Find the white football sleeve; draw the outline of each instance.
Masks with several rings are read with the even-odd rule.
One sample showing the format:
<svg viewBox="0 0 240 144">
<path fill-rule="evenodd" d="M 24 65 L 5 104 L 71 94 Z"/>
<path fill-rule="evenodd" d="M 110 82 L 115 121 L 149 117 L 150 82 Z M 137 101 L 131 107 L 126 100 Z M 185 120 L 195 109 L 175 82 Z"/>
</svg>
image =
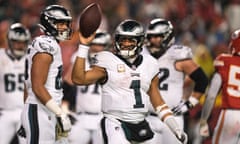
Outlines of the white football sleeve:
<svg viewBox="0 0 240 144">
<path fill-rule="evenodd" d="M 207 92 L 206 98 L 203 106 L 201 117 L 201 119 L 206 120 L 209 118 L 211 112 L 214 105 L 215 101 L 220 89 L 222 84 L 222 80 L 220 74 L 216 72 L 215 74 L 214 72 L 213 79 L 212 77 L 211 82 L 209 88 Z"/>
</svg>

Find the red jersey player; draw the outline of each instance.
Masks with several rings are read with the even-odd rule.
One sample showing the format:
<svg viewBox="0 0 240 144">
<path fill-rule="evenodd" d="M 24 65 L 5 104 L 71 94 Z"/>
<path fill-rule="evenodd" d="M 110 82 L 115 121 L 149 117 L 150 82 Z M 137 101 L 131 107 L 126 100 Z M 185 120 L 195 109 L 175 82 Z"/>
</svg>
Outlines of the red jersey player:
<svg viewBox="0 0 240 144">
<path fill-rule="evenodd" d="M 218 119 L 218 122 L 214 130 L 212 143 L 217 144 L 235 144 L 240 143 L 240 139 L 239 135 L 240 131 L 240 28 L 232 33 L 231 37 L 231 41 L 229 46 L 231 54 L 221 54 L 215 59 L 214 64 L 216 71 L 211 81 L 211 82 L 203 108 L 201 117 L 200 126 L 200 136 L 209 136 L 209 132 L 207 122 L 207 120 L 210 114 L 217 95 L 221 89 L 222 95 L 222 109 Z"/>
</svg>

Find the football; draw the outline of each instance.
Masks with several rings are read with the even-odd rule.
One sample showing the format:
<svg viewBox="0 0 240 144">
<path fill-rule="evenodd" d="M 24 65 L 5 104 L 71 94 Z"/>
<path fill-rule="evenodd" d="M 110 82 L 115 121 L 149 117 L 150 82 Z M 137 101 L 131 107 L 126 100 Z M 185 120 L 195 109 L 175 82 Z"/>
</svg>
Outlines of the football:
<svg viewBox="0 0 240 144">
<path fill-rule="evenodd" d="M 80 16 L 79 23 L 79 30 L 84 37 L 88 37 L 95 32 L 98 28 L 100 26 L 102 13 L 100 8 L 99 4 L 93 3 L 91 3 L 83 10 Z"/>
</svg>

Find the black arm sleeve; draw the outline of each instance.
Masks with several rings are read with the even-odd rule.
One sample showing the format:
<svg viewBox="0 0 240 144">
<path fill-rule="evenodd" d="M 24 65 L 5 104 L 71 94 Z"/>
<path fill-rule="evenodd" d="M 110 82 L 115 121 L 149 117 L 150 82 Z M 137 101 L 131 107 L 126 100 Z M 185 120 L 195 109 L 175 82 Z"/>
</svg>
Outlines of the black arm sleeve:
<svg viewBox="0 0 240 144">
<path fill-rule="evenodd" d="M 189 75 L 191 79 L 195 82 L 194 91 L 197 92 L 204 93 L 206 89 L 206 88 L 208 85 L 208 79 L 206 75 L 203 70 L 199 67 L 200 68 L 198 68 Z"/>
</svg>

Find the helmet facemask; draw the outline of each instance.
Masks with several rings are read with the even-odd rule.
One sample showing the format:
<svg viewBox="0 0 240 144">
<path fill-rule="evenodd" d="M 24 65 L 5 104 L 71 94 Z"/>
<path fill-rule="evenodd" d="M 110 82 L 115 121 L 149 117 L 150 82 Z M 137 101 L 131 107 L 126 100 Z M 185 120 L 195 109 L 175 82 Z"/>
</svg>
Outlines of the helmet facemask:
<svg viewBox="0 0 240 144">
<path fill-rule="evenodd" d="M 25 55 L 28 43 L 27 41 L 22 41 L 10 40 L 9 42 L 9 46 L 10 50 L 14 57 L 19 58 Z M 16 48 L 17 47 L 19 48 Z"/>
<path fill-rule="evenodd" d="M 71 27 L 70 29 L 71 25 L 71 22 L 69 21 L 70 22 L 66 21 L 68 22 L 64 21 L 61 21 L 63 22 L 59 21 L 59 22 L 56 22 L 55 25 L 56 28 L 58 33 L 57 32 L 56 39 L 60 41 L 69 40 L 71 38 L 72 32 Z M 58 28 L 57 27 L 57 23 L 66 23 L 67 27 L 67 29 L 62 30 Z"/>
<path fill-rule="evenodd" d="M 142 44 L 141 45 L 142 41 L 141 43 L 141 38 L 133 37 L 124 36 L 118 35 L 117 37 L 116 35 L 116 40 L 115 44 L 118 51 L 118 54 L 122 56 L 122 57 L 126 59 L 131 58 L 135 56 L 139 53 L 140 53 Z"/>
<path fill-rule="evenodd" d="M 167 49 L 166 48 L 162 46 L 163 36 L 161 35 L 148 35 L 147 39 L 148 39 L 147 45 L 148 51 L 149 49 L 150 54 L 156 58 L 158 58 L 164 54 Z"/>
<path fill-rule="evenodd" d="M 175 42 L 174 31 L 172 24 L 170 22 L 163 19 L 155 19 L 151 21 L 146 33 L 147 33 L 147 41 L 148 39 L 147 47 L 152 56 L 158 58 L 164 54 L 171 45 Z M 154 38 L 152 37 L 157 38 L 159 37 L 162 40 L 158 40 L 158 43 L 152 43 L 151 38 Z"/>
<path fill-rule="evenodd" d="M 134 20 L 126 20 L 121 23 L 120 23 L 116 29 L 115 34 L 115 48 L 117 52 L 117 54 L 126 59 L 131 62 L 133 58 L 134 60 L 140 53 L 141 52 L 145 33 L 142 25 L 136 21 Z"/>
<path fill-rule="evenodd" d="M 58 40 L 61 41 L 68 40 L 71 38 L 72 34 L 72 30 L 71 26 L 72 18 L 69 11 L 64 8 L 64 7 L 57 5 L 50 5 L 52 6 L 48 6 L 41 14 L 40 21 L 40 26 L 43 31 L 48 35 L 50 35 L 54 37 Z M 58 26 L 56 25 L 59 23 L 64 23 L 67 25 L 67 29 L 63 30 L 59 30 Z"/>
<path fill-rule="evenodd" d="M 8 41 L 8 43 L 10 51 L 14 57 L 19 58 L 25 55 L 26 50 L 31 37 L 30 33 L 23 25 L 19 23 L 14 23 L 16 24 L 12 24 L 9 30 L 7 35 Z"/>
</svg>

